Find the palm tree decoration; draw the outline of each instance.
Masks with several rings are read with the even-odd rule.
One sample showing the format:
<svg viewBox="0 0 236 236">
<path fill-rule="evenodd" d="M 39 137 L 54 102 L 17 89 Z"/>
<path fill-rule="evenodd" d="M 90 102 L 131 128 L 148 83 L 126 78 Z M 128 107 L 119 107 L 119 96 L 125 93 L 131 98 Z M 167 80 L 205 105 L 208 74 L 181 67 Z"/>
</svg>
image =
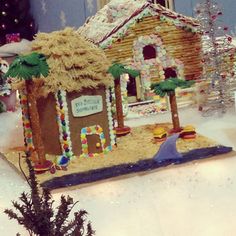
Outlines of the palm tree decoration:
<svg viewBox="0 0 236 236">
<path fill-rule="evenodd" d="M 108 70 L 109 73 L 114 77 L 115 89 L 116 110 L 116 115 L 117 119 L 118 127 L 114 128 L 116 129 L 116 133 L 118 136 L 121 135 L 125 135 L 129 133 L 130 133 L 130 128 L 124 125 L 123 109 L 122 104 L 121 85 L 120 77 L 124 74 L 128 74 L 134 78 L 140 75 L 139 71 L 131 69 L 126 67 L 122 64 L 118 63 L 113 63 L 113 64 Z"/>
<path fill-rule="evenodd" d="M 178 87 L 183 88 L 187 88 L 192 86 L 195 82 L 196 81 L 188 81 L 176 78 L 169 78 L 168 80 L 162 81 L 158 83 L 155 83 L 151 85 L 151 89 L 153 89 L 156 94 L 162 97 L 163 97 L 167 94 L 169 96 L 169 100 L 170 104 L 172 118 L 173 128 L 173 132 L 177 132 L 181 131 L 180 123 L 179 121 L 177 104 L 175 90 Z"/>
<path fill-rule="evenodd" d="M 26 94 L 27 98 L 29 115 L 33 138 L 33 142 L 37 156 L 37 163 L 35 163 L 35 168 L 44 170 L 50 168 L 52 163 L 46 160 L 44 147 L 41 135 L 41 131 L 38 111 L 37 108 L 36 95 L 37 91 L 36 89 L 35 82 L 33 78 L 39 79 L 41 76 L 46 77 L 49 73 L 49 68 L 46 59 L 46 57 L 42 54 L 34 52 L 28 55 L 19 56 L 14 60 L 10 66 L 8 71 L 5 75 L 6 79 L 8 77 L 17 78 L 22 81 L 25 81 Z"/>
</svg>

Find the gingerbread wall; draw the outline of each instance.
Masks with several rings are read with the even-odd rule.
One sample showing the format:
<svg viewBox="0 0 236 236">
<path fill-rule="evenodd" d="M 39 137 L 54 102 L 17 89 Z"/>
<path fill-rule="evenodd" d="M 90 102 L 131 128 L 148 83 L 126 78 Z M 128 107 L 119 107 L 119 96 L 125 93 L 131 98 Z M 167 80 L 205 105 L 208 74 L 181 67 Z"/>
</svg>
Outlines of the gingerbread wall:
<svg viewBox="0 0 236 236">
<path fill-rule="evenodd" d="M 169 56 L 182 61 L 184 65 L 184 74 L 187 79 L 197 79 L 201 75 L 202 71 L 200 50 L 201 48 L 201 34 L 189 32 L 174 25 L 173 23 L 161 21 L 158 16 L 150 16 L 143 18 L 143 20 L 137 23 L 131 28 L 127 32 L 123 39 L 121 39 L 113 43 L 109 48 L 105 49 L 105 52 L 108 58 L 112 61 L 116 61 L 127 64 L 132 61 L 133 55 L 133 43 L 141 36 L 155 34 L 161 37 L 163 41 L 163 45 L 165 48 Z"/>
<path fill-rule="evenodd" d="M 86 89 L 80 93 L 74 92 L 67 94 L 67 101 L 69 117 L 69 122 L 71 137 L 72 145 L 72 149 L 74 154 L 79 156 L 82 152 L 81 137 L 80 139 L 81 130 L 82 128 L 95 125 L 99 125 L 103 128 L 104 134 L 106 141 L 105 147 L 111 144 L 110 137 L 109 126 L 108 121 L 107 108 L 105 92 L 105 88 L 101 88 L 99 89 Z M 59 139 L 59 130 L 58 125 L 56 119 L 57 116 L 56 111 L 56 101 L 53 94 L 49 94 L 47 98 L 41 98 L 37 100 L 37 104 L 40 117 L 40 123 L 42 132 L 42 136 L 45 148 L 46 153 L 50 154 L 61 155 L 62 153 L 60 144 Z M 83 95 L 101 95 L 103 99 L 103 110 L 102 112 L 84 117 L 73 117 L 71 106 L 71 101 L 76 98 L 77 98 Z M 101 151 L 101 147 L 96 147 L 96 143 L 100 142 L 98 135 L 88 135 L 87 139 L 89 144 L 95 144 L 93 145 L 89 145 L 89 152 L 100 153 Z"/>
<path fill-rule="evenodd" d="M 106 98 L 105 94 L 105 90 L 104 88 L 100 88 L 98 89 L 86 89 L 83 91 L 79 93 L 75 92 L 71 93 L 68 93 L 67 100 L 68 107 L 69 113 L 69 120 L 71 135 L 72 147 L 74 154 L 78 155 L 82 154 L 81 150 L 82 150 L 80 135 L 81 133 L 81 129 L 86 127 L 95 125 L 99 125 L 102 127 L 106 141 L 106 143 L 105 147 L 106 147 L 111 144 L 110 137 L 108 120 L 107 109 Z M 101 95 L 103 99 L 103 110 L 102 112 L 91 115 L 84 117 L 74 117 L 72 113 L 71 105 L 71 101 L 76 98 L 77 98 L 82 95 Z M 99 142 L 99 140 L 98 135 L 87 135 L 88 142 L 89 146 L 89 152 L 96 153 L 97 153 L 101 152 L 100 148 L 96 148 L 95 144 Z M 95 145 L 90 145 L 93 144 Z"/>
<path fill-rule="evenodd" d="M 42 137 L 46 153 L 49 154 L 54 154 L 59 155 L 63 152 L 61 152 L 61 148 L 59 140 L 59 130 L 56 118 L 57 118 L 56 107 L 56 102 L 55 98 L 53 94 L 49 94 L 46 98 L 42 97 L 37 100 L 37 104 L 40 120 L 41 129 L 42 133 Z"/>
</svg>

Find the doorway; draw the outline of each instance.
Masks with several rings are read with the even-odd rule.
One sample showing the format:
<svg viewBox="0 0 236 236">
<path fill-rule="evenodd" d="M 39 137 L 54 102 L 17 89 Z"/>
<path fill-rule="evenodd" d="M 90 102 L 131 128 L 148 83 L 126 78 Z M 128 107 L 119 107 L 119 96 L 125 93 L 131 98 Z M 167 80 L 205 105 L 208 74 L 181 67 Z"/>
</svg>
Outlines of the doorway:
<svg viewBox="0 0 236 236">
<path fill-rule="evenodd" d="M 88 151 L 88 153 L 102 153 L 103 151 L 101 140 L 99 135 L 97 134 L 90 134 L 92 135 L 87 135 Z"/>
<path fill-rule="evenodd" d="M 128 103 L 133 103 L 138 102 L 142 100 L 142 90 L 141 81 L 139 76 L 137 77 L 133 77 L 129 75 L 128 74 L 127 91 Z"/>
</svg>

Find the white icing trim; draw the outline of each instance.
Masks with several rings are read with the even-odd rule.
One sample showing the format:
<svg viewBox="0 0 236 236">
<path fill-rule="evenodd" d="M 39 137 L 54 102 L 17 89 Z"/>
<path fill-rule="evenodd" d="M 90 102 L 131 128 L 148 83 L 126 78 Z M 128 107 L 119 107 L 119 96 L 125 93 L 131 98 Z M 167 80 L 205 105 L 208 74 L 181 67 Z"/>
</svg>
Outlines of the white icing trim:
<svg viewBox="0 0 236 236">
<path fill-rule="evenodd" d="M 106 98 L 107 110 L 108 120 L 109 130 L 110 136 L 111 146 L 115 145 L 116 141 L 115 139 L 116 139 L 114 131 L 112 115 L 111 109 L 110 94 L 109 89 L 106 89 Z"/>
<path fill-rule="evenodd" d="M 99 44 L 100 47 L 104 49 L 110 46 L 113 42 L 114 41 L 122 37 L 119 36 L 121 35 L 125 35 L 128 29 L 131 27 L 136 24 L 137 20 L 141 20 L 146 16 L 150 15 L 151 16 L 160 16 L 160 20 L 163 21 L 171 22 L 172 23 L 177 27 L 182 27 L 186 26 L 186 27 L 191 29 L 193 32 L 197 32 L 197 28 L 189 24 L 181 22 L 180 20 L 171 18 L 155 12 L 154 9 L 146 8 L 136 16 L 131 19 L 123 26 L 116 32 L 106 39 Z"/>
<path fill-rule="evenodd" d="M 59 128 L 60 137 L 60 142 L 63 155 L 69 158 L 70 158 L 74 155 L 72 150 L 72 146 L 70 129 L 69 122 L 68 107 L 66 97 L 66 91 L 60 90 L 61 99 L 63 107 L 65 123 L 66 135 L 67 133 L 67 138 L 66 142 L 68 143 L 69 153 L 70 153 L 70 157 L 67 156 L 66 154 L 67 154 L 64 148 L 65 141 L 63 138 L 63 128 L 61 124 L 61 122 L 60 115 L 61 117 L 60 109 L 60 105 L 58 97 L 58 93 L 56 94 L 55 95 L 57 107 L 57 120 Z"/>
</svg>

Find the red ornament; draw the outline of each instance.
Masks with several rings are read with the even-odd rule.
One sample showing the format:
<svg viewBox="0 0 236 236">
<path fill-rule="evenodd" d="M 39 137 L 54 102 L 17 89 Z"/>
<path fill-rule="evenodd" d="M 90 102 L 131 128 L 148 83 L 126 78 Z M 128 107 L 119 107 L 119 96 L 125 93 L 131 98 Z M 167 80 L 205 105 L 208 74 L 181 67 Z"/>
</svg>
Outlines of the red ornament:
<svg viewBox="0 0 236 236">
<path fill-rule="evenodd" d="M 216 15 L 212 15 L 211 19 L 212 18 L 214 20 L 218 17 Z"/>
<path fill-rule="evenodd" d="M 6 43 L 16 42 L 20 42 L 20 34 L 18 33 L 13 33 L 11 34 L 6 34 Z"/>
<path fill-rule="evenodd" d="M 227 40 L 228 38 L 228 42 L 232 42 L 232 37 L 228 36 Z"/>
</svg>

